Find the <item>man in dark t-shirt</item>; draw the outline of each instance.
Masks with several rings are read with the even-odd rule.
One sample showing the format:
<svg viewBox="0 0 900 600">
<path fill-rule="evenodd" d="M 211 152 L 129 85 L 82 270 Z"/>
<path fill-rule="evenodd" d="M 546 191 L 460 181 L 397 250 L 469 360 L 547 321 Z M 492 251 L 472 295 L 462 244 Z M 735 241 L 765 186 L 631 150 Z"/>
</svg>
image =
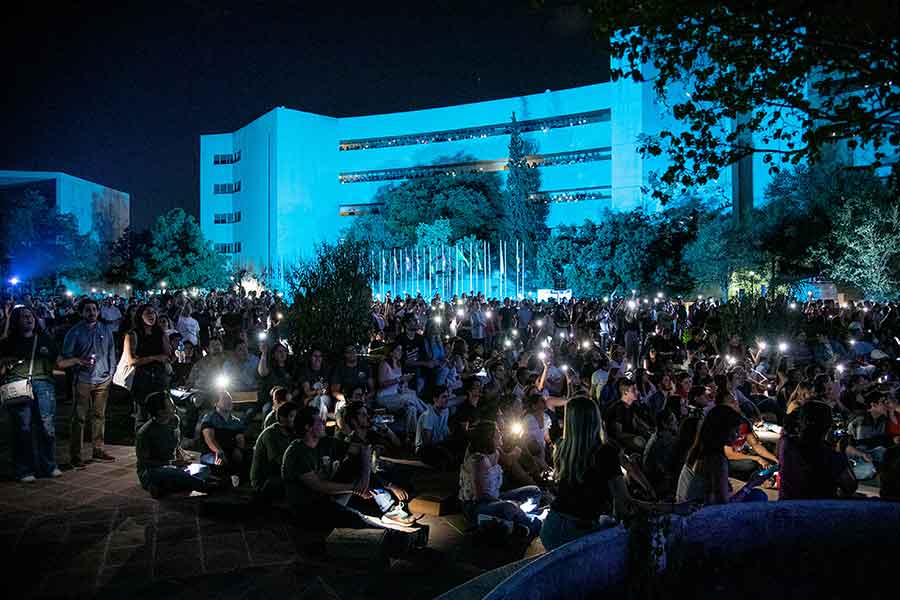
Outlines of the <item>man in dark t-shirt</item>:
<svg viewBox="0 0 900 600">
<path fill-rule="evenodd" d="M 374 383 L 369 366 L 357 356 L 355 348 L 351 345 L 344 348 L 344 358 L 335 368 L 330 378 L 332 395 L 338 401 L 348 401 L 345 396 L 349 396 L 355 388 L 363 389 L 367 397 L 371 397 L 374 391 Z"/>
</svg>

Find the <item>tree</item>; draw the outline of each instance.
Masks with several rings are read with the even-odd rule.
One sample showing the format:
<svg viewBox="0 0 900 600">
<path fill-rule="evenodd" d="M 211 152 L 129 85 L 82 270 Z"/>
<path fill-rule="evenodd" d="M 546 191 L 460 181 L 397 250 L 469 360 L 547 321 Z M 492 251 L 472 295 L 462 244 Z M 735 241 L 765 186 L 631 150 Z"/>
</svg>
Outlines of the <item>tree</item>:
<svg viewBox="0 0 900 600">
<path fill-rule="evenodd" d="M 132 284 L 136 282 L 135 263 L 142 249 L 148 247 L 150 240 L 149 231 L 138 232 L 129 227 L 123 231 L 121 236 L 111 244 L 107 248 L 102 261 L 102 270 L 104 279 L 110 283 L 125 284 Z"/>
<path fill-rule="evenodd" d="M 390 247 L 405 247 L 417 244 L 416 229 L 421 224 L 431 224 L 443 219 L 449 222 L 452 231 L 451 240 L 474 234 L 481 239 L 497 240 L 502 226 L 503 202 L 500 175 L 495 172 L 469 171 L 448 166 L 446 172 L 425 177 L 406 180 L 400 184 L 381 187 L 373 200 L 382 206 L 381 217 L 355 218 L 344 237 L 351 240 L 367 240 L 377 243 L 380 239 L 390 244 L 377 244 Z M 436 159 L 433 164 L 448 165 L 474 162 L 476 158 L 463 154 Z M 364 230 L 373 226 L 384 232 L 376 234 Z"/>
<path fill-rule="evenodd" d="M 439 219 L 430 224 L 420 223 L 416 228 L 416 237 L 418 245 L 424 247 L 438 247 L 449 244 L 453 234 L 452 227 L 448 219 Z"/>
<path fill-rule="evenodd" d="M 20 195 L 10 195 L 4 205 L 0 225 L 0 254 L 5 259 L 7 275 L 16 275 L 34 280 L 53 279 L 52 284 L 64 276 L 76 279 L 95 279 L 98 274 L 98 258 L 101 254 L 95 240 L 88 234 L 79 234 L 76 218 L 71 214 L 60 213 L 52 202 L 38 190 L 27 189 Z"/>
<path fill-rule="evenodd" d="M 682 2 L 655 0 L 625 2 L 598 0 L 589 3 L 597 34 L 611 37 L 611 55 L 617 66 L 610 71 L 613 81 L 622 78 L 651 82 L 659 96 L 672 104 L 673 115 L 685 125 L 682 132 L 665 131 L 640 147 L 646 155 L 667 154 L 671 162 L 661 179 L 666 182 L 690 186 L 716 179 L 722 168 L 757 152 L 775 173 L 781 165 L 819 162 L 826 146 L 842 141 L 851 149 L 864 145 L 874 150 L 877 162 L 886 143 L 900 146 L 900 4 L 865 0 L 851 3 L 838 0 L 734 1 L 695 0 Z M 669 91 L 683 87 L 684 94 L 672 99 Z M 668 194 L 656 189 L 654 195 L 665 202 Z"/>
<path fill-rule="evenodd" d="M 292 302 L 287 314 L 291 333 L 290 343 L 295 352 L 303 354 L 315 347 L 320 348 L 333 358 L 337 358 L 345 346 L 367 344 L 370 339 L 374 325 L 371 315 L 371 304 L 372 292 L 370 284 L 374 277 L 374 270 L 369 257 L 369 246 L 359 242 L 344 240 L 336 244 L 323 244 L 317 247 L 315 257 L 293 267 L 288 276 L 288 286 Z"/>
<path fill-rule="evenodd" d="M 754 246 L 751 234 L 744 228 L 736 227 L 729 215 L 716 211 L 703 216 L 696 233 L 696 239 L 686 245 L 684 251 L 683 262 L 699 288 L 711 286 L 717 287 L 722 298 L 727 297 L 733 274 L 738 271 L 762 271 L 765 264 L 765 258 Z"/>
<path fill-rule="evenodd" d="M 205 239 L 195 219 L 179 208 L 160 216 L 150 230 L 147 245 L 134 260 L 134 280 L 148 288 L 157 287 L 160 281 L 164 280 L 170 289 L 197 287 L 214 289 L 228 284 L 228 278 L 225 257 L 214 250 L 211 242 Z"/>
<path fill-rule="evenodd" d="M 540 187 L 540 172 L 528 162 L 528 156 L 536 152 L 534 145 L 522 138 L 514 112 L 511 122 L 511 134 L 508 149 L 506 188 L 504 196 L 504 233 L 506 240 L 517 239 L 525 245 L 526 268 L 535 264 L 535 258 L 539 245 L 549 237 L 549 230 L 546 225 L 546 220 L 549 210 L 547 203 L 534 197 Z"/>
<path fill-rule="evenodd" d="M 836 211 L 833 228 L 827 240 L 812 250 L 812 254 L 825 265 L 825 272 L 836 281 L 856 287 L 868 296 L 880 299 L 893 299 L 897 298 L 900 279 L 900 207 L 895 196 L 887 195 L 887 189 L 882 188 L 881 195 L 872 189 L 859 191 L 851 197 Z"/>
</svg>

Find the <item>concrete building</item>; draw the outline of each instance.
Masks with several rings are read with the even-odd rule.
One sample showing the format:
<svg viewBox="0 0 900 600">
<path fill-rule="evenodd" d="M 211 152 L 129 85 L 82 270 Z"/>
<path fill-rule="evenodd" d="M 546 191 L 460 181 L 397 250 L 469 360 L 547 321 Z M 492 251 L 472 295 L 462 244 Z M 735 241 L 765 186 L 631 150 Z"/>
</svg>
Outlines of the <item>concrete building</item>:
<svg viewBox="0 0 900 600">
<path fill-rule="evenodd" d="M 20 195 L 29 190 L 37 191 L 49 199 L 61 213 L 69 213 L 75 216 L 80 234 L 89 234 L 99 242 L 114 242 L 130 224 L 130 194 L 100 184 L 59 172 L 15 171 L 0 171 L 0 201 L 5 205 L 13 195 Z"/>
<path fill-rule="evenodd" d="M 649 85 L 620 81 L 544 93 L 440 108 L 368 116 L 337 118 L 278 107 L 234 132 L 200 136 L 200 224 L 205 235 L 237 265 L 256 270 L 285 264 L 309 255 L 316 242 L 335 239 L 353 216 L 379 209 L 371 203 L 379 187 L 437 173 L 452 174 L 469 170 L 504 170 L 512 116 L 514 112 L 524 137 L 535 144 L 537 152 L 531 159 L 541 172 L 540 201 L 550 201 L 549 225 L 578 224 L 587 219 L 600 220 L 604 210 L 656 209 L 642 190 L 654 171 L 663 171 L 665 158 L 644 159 L 637 151 L 640 136 L 675 125 Z M 732 180 L 738 170 L 726 170 L 715 184 L 727 199 L 739 188 Z M 761 194 L 765 181 L 747 181 L 743 188 Z M 749 177 L 764 171 L 745 169 Z M 476 158 L 472 160 L 453 158 L 461 154 Z"/>
</svg>

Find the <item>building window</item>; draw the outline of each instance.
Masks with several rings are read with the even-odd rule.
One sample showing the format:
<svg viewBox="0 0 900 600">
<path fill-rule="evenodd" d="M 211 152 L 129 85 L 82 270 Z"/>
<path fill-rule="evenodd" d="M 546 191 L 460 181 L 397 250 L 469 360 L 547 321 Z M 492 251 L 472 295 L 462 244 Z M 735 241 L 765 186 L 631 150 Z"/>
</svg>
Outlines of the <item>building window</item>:
<svg viewBox="0 0 900 600">
<path fill-rule="evenodd" d="M 341 140 L 338 147 L 342 151 L 347 151 L 454 141 L 509 135 L 513 132 L 511 122 L 458 129 L 357 139 Z M 611 114 L 609 108 L 593 111 L 563 115 L 548 118 L 519 121 L 518 128 L 520 133 L 534 132 L 567 127 L 587 125 L 610 120 Z"/>
<path fill-rule="evenodd" d="M 216 213 L 214 216 L 214 224 L 227 224 L 236 223 L 241 221 L 241 211 L 237 211 L 232 213 Z"/>
<path fill-rule="evenodd" d="M 530 194 L 529 199 L 536 202 L 550 203 L 569 202 L 576 202 L 592 200 L 611 200 L 611 186 L 607 185 L 589 187 L 539 191 L 540 192 Z"/>
<path fill-rule="evenodd" d="M 233 164 L 241 160 L 241 151 L 239 150 L 231 154 L 214 154 L 214 165 L 222 165 Z"/>
<path fill-rule="evenodd" d="M 493 160 L 402 168 L 340 173 L 339 178 L 340 183 L 350 183 L 414 179 L 438 176 L 454 176 L 465 173 L 499 171 L 505 170 L 508 158 Z M 532 167 L 545 167 L 578 163 L 611 160 L 611 147 L 600 147 L 591 149 L 534 155 L 527 157 L 528 164 Z"/>
<path fill-rule="evenodd" d="M 240 192 L 241 188 L 241 181 L 236 181 L 238 182 L 230 183 L 214 184 L 214 194 L 230 194 Z"/>
<path fill-rule="evenodd" d="M 216 251 L 221 254 L 234 254 L 242 252 L 241 242 L 235 242 L 233 243 L 216 243 L 214 247 Z"/>
</svg>

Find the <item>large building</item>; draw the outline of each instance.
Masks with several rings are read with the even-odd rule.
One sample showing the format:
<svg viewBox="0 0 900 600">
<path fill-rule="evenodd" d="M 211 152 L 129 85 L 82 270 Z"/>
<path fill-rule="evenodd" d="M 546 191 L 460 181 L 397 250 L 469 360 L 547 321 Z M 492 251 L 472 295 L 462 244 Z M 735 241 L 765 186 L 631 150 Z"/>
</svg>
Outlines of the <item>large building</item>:
<svg viewBox="0 0 900 600">
<path fill-rule="evenodd" d="M 643 190 L 654 172 L 664 169 L 663 158 L 645 159 L 636 151 L 641 134 L 654 134 L 674 123 L 649 86 L 628 80 L 477 103 L 381 115 L 337 118 L 278 107 L 234 132 L 200 136 L 200 217 L 202 230 L 220 252 L 230 255 L 234 265 L 255 269 L 274 268 L 309 255 L 316 242 L 335 239 L 353 216 L 378 209 L 372 204 L 377 188 L 412 178 L 474 170 L 503 170 L 507 159 L 511 117 L 515 113 L 521 133 L 537 147 L 531 160 L 540 170 L 542 190 L 537 200 L 551 202 L 549 225 L 576 224 L 587 218 L 600 220 L 605 209 L 628 210 L 637 207 L 654 210 Z M 751 158 L 741 167 L 725 171 L 716 183 L 724 197 L 760 195 L 768 177 L 753 176 L 766 171 Z"/>
<path fill-rule="evenodd" d="M 130 194 L 100 184 L 59 172 L 17 171 L 0 171 L 0 201 L 5 206 L 14 195 L 20 195 L 30 191 L 37 192 L 49 199 L 59 212 L 71 214 L 76 218 L 79 234 L 89 234 L 98 242 L 109 242 L 117 240 L 130 223 Z"/>
</svg>

